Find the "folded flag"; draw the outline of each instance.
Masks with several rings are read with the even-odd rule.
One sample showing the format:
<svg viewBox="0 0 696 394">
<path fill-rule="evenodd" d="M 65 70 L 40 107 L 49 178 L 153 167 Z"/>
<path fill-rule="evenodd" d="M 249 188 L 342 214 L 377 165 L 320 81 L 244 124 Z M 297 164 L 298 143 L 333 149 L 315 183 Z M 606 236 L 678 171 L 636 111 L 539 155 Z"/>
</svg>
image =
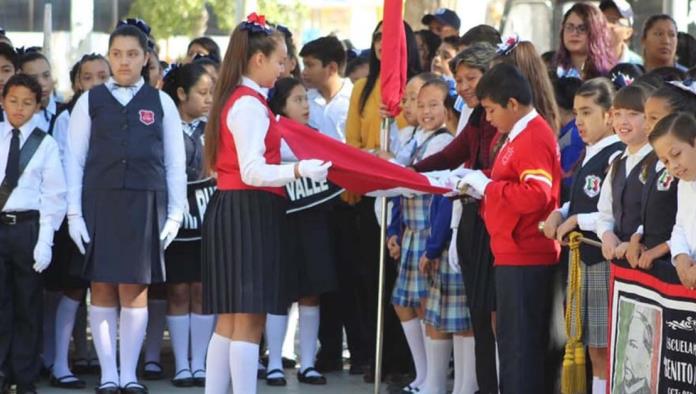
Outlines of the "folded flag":
<svg viewBox="0 0 696 394">
<path fill-rule="evenodd" d="M 306 126 L 284 117 L 280 116 L 277 121 L 283 138 L 298 159 L 318 159 L 332 162 L 328 177 L 330 181 L 354 193 L 363 194 L 380 190 L 386 190 L 399 188 L 428 193 L 441 194 L 448 193 L 451 189 L 441 186 L 440 182 L 409 169 L 379 158 L 373 155 L 324 135 Z"/>
</svg>

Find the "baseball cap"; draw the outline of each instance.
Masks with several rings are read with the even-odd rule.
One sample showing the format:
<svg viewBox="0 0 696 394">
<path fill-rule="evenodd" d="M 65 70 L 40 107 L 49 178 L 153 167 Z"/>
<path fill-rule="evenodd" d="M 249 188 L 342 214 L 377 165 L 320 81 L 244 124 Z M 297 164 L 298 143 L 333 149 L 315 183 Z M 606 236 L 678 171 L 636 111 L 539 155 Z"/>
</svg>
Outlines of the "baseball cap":
<svg viewBox="0 0 696 394">
<path fill-rule="evenodd" d="M 434 20 L 436 20 L 442 24 L 451 26 L 458 30 L 460 27 L 461 23 L 460 19 L 454 11 L 450 9 L 444 8 L 439 8 L 431 14 L 424 15 L 421 21 L 424 25 L 428 25 Z"/>
<path fill-rule="evenodd" d="M 598 7 L 603 11 L 609 8 L 615 8 L 623 18 L 627 20 L 629 24 L 629 26 L 633 26 L 634 14 L 631 5 L 625 0 L 603 0 Z"/>
</svg>

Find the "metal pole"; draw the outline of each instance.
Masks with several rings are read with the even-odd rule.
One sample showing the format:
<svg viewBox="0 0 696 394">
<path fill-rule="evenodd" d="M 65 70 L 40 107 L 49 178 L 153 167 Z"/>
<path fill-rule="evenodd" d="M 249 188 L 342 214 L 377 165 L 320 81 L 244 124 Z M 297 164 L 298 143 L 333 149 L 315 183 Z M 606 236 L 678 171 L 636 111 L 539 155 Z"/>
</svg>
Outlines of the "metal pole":
<svg viewBox="0 0 696 394">
<path fill-rule="evenodd" d="M 42 53 L 49 59 L 51 59 L 51 46 L 52 24 L 52 4 L 49 3 L 44 5 L 44 9 L 43 28 L 44 32 Z"/>
<path fill-rule="evenodd" d="M 580 237 L 579 240 L 582 243 L 584 243 L 588 245 L 600 248 L 602 248 L 602 243 L 588 238 L 582 237 Z M 538 226 L 538 230 L 541 232 L 545 231 L 544 230 L 544 222 L 539 222 Z"/>
<path fill-rule="evenodd" d="M 386 249 L 387 211 L 387 197 L 381 197 L 380 234 L 380 248 L 378 286 L 378 299 L 376 337 L 374 387 L 374 394 L 379 394 L 380 390 L 383 340 L 383 320 L 384 276 Z M 387 151 L 389 146 L 389 118 L 383 118 L 381 123 L 380 140 L 380 149 Z"/>
</svg>

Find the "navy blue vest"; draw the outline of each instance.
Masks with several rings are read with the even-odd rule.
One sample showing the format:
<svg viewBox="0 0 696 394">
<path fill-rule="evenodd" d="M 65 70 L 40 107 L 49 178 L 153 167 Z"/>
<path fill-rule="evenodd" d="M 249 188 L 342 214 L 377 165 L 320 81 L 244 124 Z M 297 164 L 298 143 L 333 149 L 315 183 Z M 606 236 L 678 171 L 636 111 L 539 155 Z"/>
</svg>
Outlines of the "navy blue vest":
<svg viewBox="0 0 696 394">
<path fill-rule="evenodd" d="M 643 188 L 646 180 L 643 171 L 643 165 L 648 156 L 647 155 L 632 169 L 627 178 L 626 173 L 626 165 L 627 157 L 623 157 L 613 164 L 617 167 L 613 170 L 612 187 L 612 210 L 615 222 L 615 228 L 614 232 L 622 242 L 628 242 L 639 226 L 641 222 L 641 204 Z"/>
<path fill-rule="evenodd" d="M 120 104 L 105 85 L 99 85 L 89 91 L 89 111 L 91 119 L 91 132 L 89 148 L 85 165 L 84 180 L 84 189 L 120 189 L 166 191 L 163 136 L 163 111 L 158 91 L 145 83 L 125 107 Z"/>
<path fill-rule="evenodd" d="M 677 190 L 678 180 L 669 174 L 666 167 L 659 171 L 655 171 L 655 165 L 657 161 L 656 154 L 653 152 L 649 155 L 650 159 L 646 160 L 647 180 L 642 195 L 642 204 L 641 217 L 644 228 L 643 233 L 643 244 L 648 248 L 652 248 L 670 239 L 672 230 L 675 223 L 677 208 Z"/>
<path fill-rule="evenodd" d="M 588 161 L 584 166 L 578 168 L 573 177 L 573 181 L 570 190 L 570 201 L 569 216 L 577 214 L 597 212 L 597 205 L 599 198 L 602 183 L 607 173 L 609 165 L 609 160 L 614 153 L 622 151 L 626 146 L 621 142 L 617 142 L 605 147 Z M 604 261 L 600 248 L 587 245 L 583 243 L 580 248 L 582 262 L 588 265 L 592 265 Z M 595 232 L 582 231 L 584 237 L 589 239 L 598 240 Z"/>
<path fill-rule="evenodd" d="M 203 144 L 202 140 L 204 132 L 207 123 L 201 121 L 190 137 L 186 132 L 183 133 L 185 146 L 186 158 L 186 170 L 188 182 L 199 180 L 202 172 L 203 158 Z"/>
</svg>

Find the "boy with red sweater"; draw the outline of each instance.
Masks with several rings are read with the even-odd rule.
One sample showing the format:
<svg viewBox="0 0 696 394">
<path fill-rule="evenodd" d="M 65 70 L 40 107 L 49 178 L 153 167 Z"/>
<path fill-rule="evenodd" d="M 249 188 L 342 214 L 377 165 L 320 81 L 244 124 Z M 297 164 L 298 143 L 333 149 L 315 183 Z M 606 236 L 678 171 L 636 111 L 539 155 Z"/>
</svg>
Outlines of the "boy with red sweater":
<svg viewBox="0 0 696 394">
<path fill-rule="evenodd" d="M 476 93 L 486 113 L 486 119 L 499 130 L 502 145 L 494 162 L 490 179 L 481 171 L 473 171 L 465 175 L 458 185 L 472 195 L 482 197 L 484 221 L 491 237 L 491 247 L 495 260 L 496 274 L 497 321 L 496 326 L 500 364 L 500 393 L 544 393 L 544 360 L 548 342 L 551 299 L 551 284 L 560 249 L 555 241 L 547 239 L 538 231 L 538 223 L 544 220 L 558 205 L 561 178 L 560 155 L 555 136 L 548 124 L 533 108 L 530 84 L 515 66 L 500 63 L 487 72 L 478 83 Z"/>
</svg>

